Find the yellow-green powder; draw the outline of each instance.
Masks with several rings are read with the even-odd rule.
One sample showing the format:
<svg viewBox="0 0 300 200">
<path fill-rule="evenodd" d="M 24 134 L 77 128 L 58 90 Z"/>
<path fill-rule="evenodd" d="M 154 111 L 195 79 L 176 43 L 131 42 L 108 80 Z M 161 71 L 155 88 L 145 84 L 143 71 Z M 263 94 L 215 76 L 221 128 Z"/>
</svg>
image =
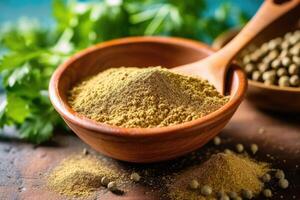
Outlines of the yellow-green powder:
<svg viewBox="0 0 300 200">
<path fill-rule="evenodd" d="M 69 102 L 72 108 L 79 113 L 87 117 L 96 121 L 118 126 L 130 128 L 140 127 L 142 128 L 159 127 L 173 125 L 193 120 L 204 116 L 216 110 L 225 104 L 229 99 L 223 96 L 211 85 L 207 81 L 194 77 L 174 73 L 166 69 L 158 67 L 142 68 L 122 68 L 109 69 L 85 80 L 79 83 L 69 91 Z"/>
<path fill-rule="evenodd" d="M 268 164 L 257 162 L 245 156 L 239 155 L 232 153 L 227 154 L 221 153 L 211 155 L 211 158 L 201 165 L 193 167 L 173 177 L 172 183 L 168 185 L 170 198 L 176 200 L 194 200 L 215 199 L 217 193 L 222 191 L 227 194 L 234 192 L 241 196 L 242 189 L 249 190 L 256 196 L 263 190 L 263 182 L 259 179 L 270 170 Z M 205 197 L 200 194 L 200 189 L 196 190 L 191 190 L 189 187 L 189 183 L 194 179 L 198 181 L 200 185 L 199 187 L 206 185 L 212 188 L 212 195 Z"/>
<path fill-rule="evenodd" d="M 47 184 L 51 189 L 60 193 L 61 194 L 69 196 L 84 196 L 89 195 L 93 192 L 101 188 L 101 178 L 104 177 L 108 178 L 111 181 L 115 181 L 119 184 L 119 180 L 124 177 L 117 171 L 106 165 L 99 160 L 93 156 L 86 156 L 79 155 L 75 156 L 72 156 L 65 160 L 56 167 L 47 177 Z"/>
</svg>

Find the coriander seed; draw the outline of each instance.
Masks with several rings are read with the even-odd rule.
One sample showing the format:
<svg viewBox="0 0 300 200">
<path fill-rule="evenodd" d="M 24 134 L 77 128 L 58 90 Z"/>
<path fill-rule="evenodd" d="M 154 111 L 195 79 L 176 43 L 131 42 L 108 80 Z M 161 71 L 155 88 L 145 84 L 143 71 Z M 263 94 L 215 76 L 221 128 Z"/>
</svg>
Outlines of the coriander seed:
<svg viewBox="0 0 300 200">
<path fill-rule="evenodd" d="M 290 80 L 288 76 L 283 76 L 281 77 L 280 77 L 278 81 L 278 85 L 281 87 L 288 87 L 290 84 Z"/>
<path fill-rule="evenodd" d="M 214 137 L 213 141 L 214 145 L 218 146 L 219 145 L 221 144 L 221 138 L 217 136 L 215 137 Z"/>
<path fill-rule="evenodd" d="M 252 74 L 252 80 L 259 81 L 261 79 L 262 75 L 260 71 L 254 71 Z"/>
<path fill-rule="evenodd" d="M 267 56 L 262 59 L 262 63 L 264 63 L 268 65 L 272 62 L 272 59 L 271 59 Z"/>
<path fill-rule="evenodd" d="M 276 77 L 276 72 L 273 70 L 269 70 L 271 71 L 264 72 L 262 77 L 264 81 L 269 80 L 274 81 Z"/>
<path fill-rule="evenodd" d="M 286 68 L 279 68 L 276 73 L 278 77 L 280 77 L 288 74 L 288 72 Z"/>
<path fill-rule="evenodd" d="M 291 45 L 295 45 L 297 42 L 298 38 L 294 36 L 292 36 L 289 38 L 289 42 Z"/>
<path fill-rule="evenodd" d="M 231 150 L 227 149 L 225 149 L 224 152 L 226 154 L 231 154 L 233 152 Z"/>
<path fill-rule="evenodd" d="M 281 65 L 281 63 L 279 59 L 274 59 L 276 60 L 272 61 L 271 66 L 273 69 L 278 69 Z"/>
<path fill-rule="evenodd" d="M 261 180 L 265 183 L 270 182 L 271 178 L 270 174 L 266 173 L 268 174 L 264 174 L 261 179 L 263 179 Z"/>
<path fill-rule="evenodd" d="M 109 179 L 108 178 L 104 176 L 104 177 L 101 178 L 101 183 L 103 186 L 107 186 L 109 182 Z"/>
<path fill-rule="evenodd" d="M 263 195 L 268 198 L 272 197 L 272 191 L 269 189 L 264 189 L 263 191 Z"/>
<path fill-rule="evenodd" d="M 288 67 L 291 63 L 291 61 L 289 57 L 286 57 L 282 58 L 281 62 L 283 66 Z"/>
<path fill-rule="evenodd" d="M 256 153 L 258 150 L 258 145 L 256 144 L 251 144 L 250 148 L 252 153 L 252 154 L 256 154 Z"/>
<path fill-rule="evenodd" d="M 276 39 L 272 39 L 274 40 L 270 40 L 268 44 L 268 46 L 269 50 L 273 50 L 277 48 L 278 47 L 280 43 L 278 43 Z"/>
<path fill-rule="evenodd" d="M 299 86 L 300 80 L 298 75 L 292 75 L 289 80 L 290 85 L 295 86 Z"/>
<path fill-rule="evenodd" d="M 281 44 L 281 48 L 283 49 L 287 49 L 291 46 L 290 45 L 288 41 L 283 41 Z"/>
<path fill-rule="evenodd" d="M 291 64 L 288 69 L 289 74 L 291 75 L 295 75 L 299 74 L 299 66 L 298 66 L 295 64 Z"/>
<path fill-rule="evenodd" d="M 212 191 L 212 188 L 210 187 L 211 186 L 205 185 L 201 187 L 201 194 L 205 196 L 207 196 L 211 195 Z"/>
<path fill-rule="evenodd" d="M 266 72 L 269 68 L 268 64 L 264 63 L 260 63 L 258 66 L 259 71 L 262 72 Z"/>
<path fill-rule="evenodd" d="M 268 56 L 270 60 L 274 60 L 279 54 L 277 50 L 274 50 L 270 51 L 270 53 L 266 56 Z"/>
<path fill-rule="evenodd" d="M 253 64 L 249 63 L 245 65 L 245 70 L 247 74 L 251 74 L 255 69 L 255 66 Z"/>
<path fill-rule="evenodd" d="M 284 174 L 283 170 L 276 170 L 275 177 L 279 179 L 284 179 L 285 178 L 285 174 Z"/>
<path fill-rule="evenodd" d="M 117 186 L 116 182 L 112 181 L 113 182 L 109 182 L 107 185 L 108 190 L 112 191 L 113 192 L 117 191 L 118 189 L 117 190 Z"/>
<path fill-rule="evenodd" d="M 278 182 L 279 188 L 280 186 L 283 190 L 284 189 L 288 188 L 289 184 L 288 180 L 283 178 L 279 180 Z"/>
<path fill-rule="evenodd" d="M 285 50 L 282 50 L 279 56 L 281 58 L 288 57 L 290 54 L 288 49 L 283 49 Z"/>
<path fill-rule="evenodd" d="M 243 153 L 244 148 L 245 147 L 241 144 L 237 144 L 236 147 L 237 152 L 241 153 L 242 151 Z"/>
<path fill-rule="evenodd" d="M 135 182 L 139 182 L 141 177 L 140 176 L 138 173 L 135 172 L 131 174 L 130 179 L 134 181 Z"/>
<path fill-rule="evenodd" d="M 268 49 L 268 45 L 269 44 L 265 43 L 261 45 L 263 46 L 260 47 L 261 52 L 264 54 L 266 54 L 269 50 Z"/>
<path fill-rule="evenodd" d="M 245 189 L 243 190 L 242 191 L 242 196 L 246 199 L 252 199 L 253 198 L 253 194 L 251 190 Z"/>
<path fill-rule="evenodd" d="M 252 62 L 256 62 L 259 58 L 259 55 L 258 54 L 254 52 L 254 53 L 250 55 L 250 58 Z"/>
<path fill-rule="evenodd" d="M 244 64 L 247 64 L 251 62 L 251 59 L 249 55 L 245 55 L 247 56 L 244 56 L 243 61 Z"/>
<path fill-rule="evenodd" d="M 284 35 L 284 39 L 288 40 L 293 34 L 291 33 L 293 32 L 289 32 Z"/>
<path fill-rule="evenodd" d="M 228 193 L 228 196 L 232 199 L 239 197 L 237 196 L 239 195 L 235 192 L 231 191 Z"/>
<path fill-rule="evenodd" d="M 298 66 L 300 66 L 300 57 L 296 56 L 293 56 L 292 59 L 293 63 L 294 63 Z"/>
<path fill-rule="evenodd" d="M 268 56 L 270 60 L 274 60 L 279 54 L 280 53 L 276 50 L 274 50 L 270 51 L 270 53 L 266 56 Z"/>
<path fill-rule="evenodd" d="M 194 190 L 198 188 L 199 186 L 199 182 L 196 180 L 195 179 L 191 180 L 191 182 L 189 184 L 190 189 Z"/>
</svg>

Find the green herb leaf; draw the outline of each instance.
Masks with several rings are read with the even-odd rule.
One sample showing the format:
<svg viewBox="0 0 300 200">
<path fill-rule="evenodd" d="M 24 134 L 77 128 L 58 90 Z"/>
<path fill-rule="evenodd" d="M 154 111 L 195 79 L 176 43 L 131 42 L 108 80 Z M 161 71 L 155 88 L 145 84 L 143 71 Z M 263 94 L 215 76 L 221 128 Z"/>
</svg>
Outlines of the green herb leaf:
<svg viewBox="0 0 300 200">
<path fill-rule="evenodd" d="M 0 71 L 11 69 L 19 67 L 25 63 L 27 61 L 35 58 L 39 56 L 40 56 L 41 52 L 14 52 L 4 55 L 1 61 L 0 66 Z"/>
<path fill-rule="evenodd" d="M 18 82 L 21 83 L 22 79 L 27 76 L 30 71 L 30 68 L 28 64 L 26 64 L 21 67 L 14 70 L 10 75 L 7 80 L 7 83 L 9 87 L 13 87 L 17 81 Z"/>
<path fill-rule="evenodd" d="M 7 101 L 6 108 L 6 115 L 11 119 L 17 123 L 21 123 L 30 115 L 30 111 L 29 106 L 25 100 L 14 94 L 8 94 L 7 96 L 6 103 Z"/>
<path fill-rule="evenodd" d="M 26 120 L 26 122 L 25 122 L 21 125 L 20 132 L 21 137 L 27 139 L 27 140 L 38 144 L 48 140 L 48 139 L 52 137 L 53 133 L 53 127 L 54 129 L 52 122 L 47 119 L 48 118 L 43 118 L 39 116 L 35 116 L 34 118 Z"/>
</svg>

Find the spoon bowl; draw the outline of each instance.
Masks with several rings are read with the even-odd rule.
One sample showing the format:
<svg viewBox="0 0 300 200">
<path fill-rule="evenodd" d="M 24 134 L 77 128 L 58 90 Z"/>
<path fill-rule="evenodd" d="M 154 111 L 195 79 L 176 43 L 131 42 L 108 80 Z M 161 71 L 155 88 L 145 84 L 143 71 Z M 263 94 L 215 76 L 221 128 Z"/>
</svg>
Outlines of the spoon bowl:
<svg viewBox="0 0 300 200">
<path fill-rule="evenodd" d="M 55 108 L 70 128 L 85 142 L 98 151 L 110 157 L 125 161 L 140 163 L 146 163 L 166 160 L 174 158 L 192 151 L 202 146 L 218 134 L 228 122 L 242 101 L 247 87 L 247 81 L 246 76 L 242 70 L 236 65 L 230 65 L 226 81 L 228 85 L 228 94 L 230 98 L 229 102 L 219 109 L 201 118 L 180 124 L 166 127 L 156 128 L 123 128 L 94 121 L 83 116 L 73 110 L 68 103 L 67 99 L 68 91 L 77 82 L 87 77 L 98 73 L 112 67 L 135 67 L 162 66 L 168 68 L 172 68 L 202 59 L 212 54 L 213 50 L 204 44 L 191 40 L 175 38 L 153 37 L 137 37 L 133 38 L 125 38 L 102 43 L 84 50 L 73 56 L 67 61 L 57 68 L 51 79 L 49 87 L 49 93 L 51 101 Z"/>
<path fill-rule="evenodd" d="M 281 114 L 286 113 L 292 113 L 296 114 L 300 113 L 300 87 L 296 88 L 290 87 L 281 87 L 273 85 L 266 85 L 263 83 L 255 81 L 249 79 L 248 82 L 249 87 L 246 96 L 247 100 L 258 108 L 265 110 L 272 111 L 280 112 Z M 269 28 L 265 30 L 257 37 L 252 41 L 251 45 L 258 47 L 262 44 L 274 38 L 283 36 L 285 33 L 293 31 L 300 29 L 300 4 L 294 10 L 284 17 L 272 24 Z M 233 38 L 237 35 L 240 29 L 233 29 L 228 31 L 217 37 L 213 44 L 214 49 L 220 49 Z"/>
<path fill-rule="evenodd" d="M 299 0 L 269 0 L 263 2 L 261 6 L 254 16 L 232 40 L 221 49 L 212 55 L 204 59 L 191 63 L 185 65 L 179 66 L 172 70 L 188 74 L 194 74 L 204 78 L 214 85 L 217 90 L 222 94 L 226 93 L 227 76 L 227 72 L 230 65 L 232 61 L 245 46 L 250 43 L 263 31 L 267 29 L 271 24 L 284 17 L 293 10 L 297 9 L 299 5 Z"/>
</svg>

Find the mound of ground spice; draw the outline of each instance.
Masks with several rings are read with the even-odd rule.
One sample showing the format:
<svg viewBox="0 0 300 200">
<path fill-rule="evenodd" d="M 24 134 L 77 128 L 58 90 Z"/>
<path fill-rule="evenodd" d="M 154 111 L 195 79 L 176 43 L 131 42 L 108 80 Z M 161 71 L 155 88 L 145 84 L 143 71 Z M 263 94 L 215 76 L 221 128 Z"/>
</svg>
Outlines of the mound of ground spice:
<svg viewBox="0 0 300 200">
<path fill-rule="evenodd" d="M 259 163 L 244 156 L 238 155 L 231 153 L 229 154 L 220 153 L 210 156 L 212 157 L 200 166 L 196 166 L 175 176 L 169 185 L 168 184 L 169 195 L 171 199 L 185 200 L 186 199 L 191 200 L 214 199 L 220 192 L 228 194 L 233 192 L 241 196 L 242 190 L 249 190 L 255 195 L 259 194 L 263 188 L 263 184 L 260 179 L 269 170 L 267 164 L 263 163 Z M 209 186 L 212 190 L 212 194 L 207 197 L 201 196 L 201 186 Z M 196 180 L 199 184 L 199 189 L 195 190 L 191 190 L 189 186 L 192 180 Z"/>
<path fill-rule="evenodd" d="M 48 185 L 51 189 L 64 195 L 71 196 L 85 196 L 89 194 L 97 189 L 101 187 L 101 180 L 104 176 L 109 180 L 118 182 L 121 177 L 118 171 L 114 170 L 108 166 L 107 166 L 98 159 L 92 156 L 86 156 L 78 155 L 76 156 L 72 156 L 63 161 L 48 175 L 47 180 Z"/>
<path fill-rule="evenodd" d="M 144 128 L 168 126 L 185 122 L 202 117 L 216 110 L 225 104 L 229 99 L 219 94 L 215 88 L 206 81 L 198 78 L 177 74 L 163 68 L 157 67 L 151 67 L 149 68 L 112 68 L 91 77 L 81 82 L 70 90 L 69 99 L 69 103 L 74 110 L 87 117 L 96 121 L 118 126 L 132 128 L 138 127 Z"/>
</svg>

